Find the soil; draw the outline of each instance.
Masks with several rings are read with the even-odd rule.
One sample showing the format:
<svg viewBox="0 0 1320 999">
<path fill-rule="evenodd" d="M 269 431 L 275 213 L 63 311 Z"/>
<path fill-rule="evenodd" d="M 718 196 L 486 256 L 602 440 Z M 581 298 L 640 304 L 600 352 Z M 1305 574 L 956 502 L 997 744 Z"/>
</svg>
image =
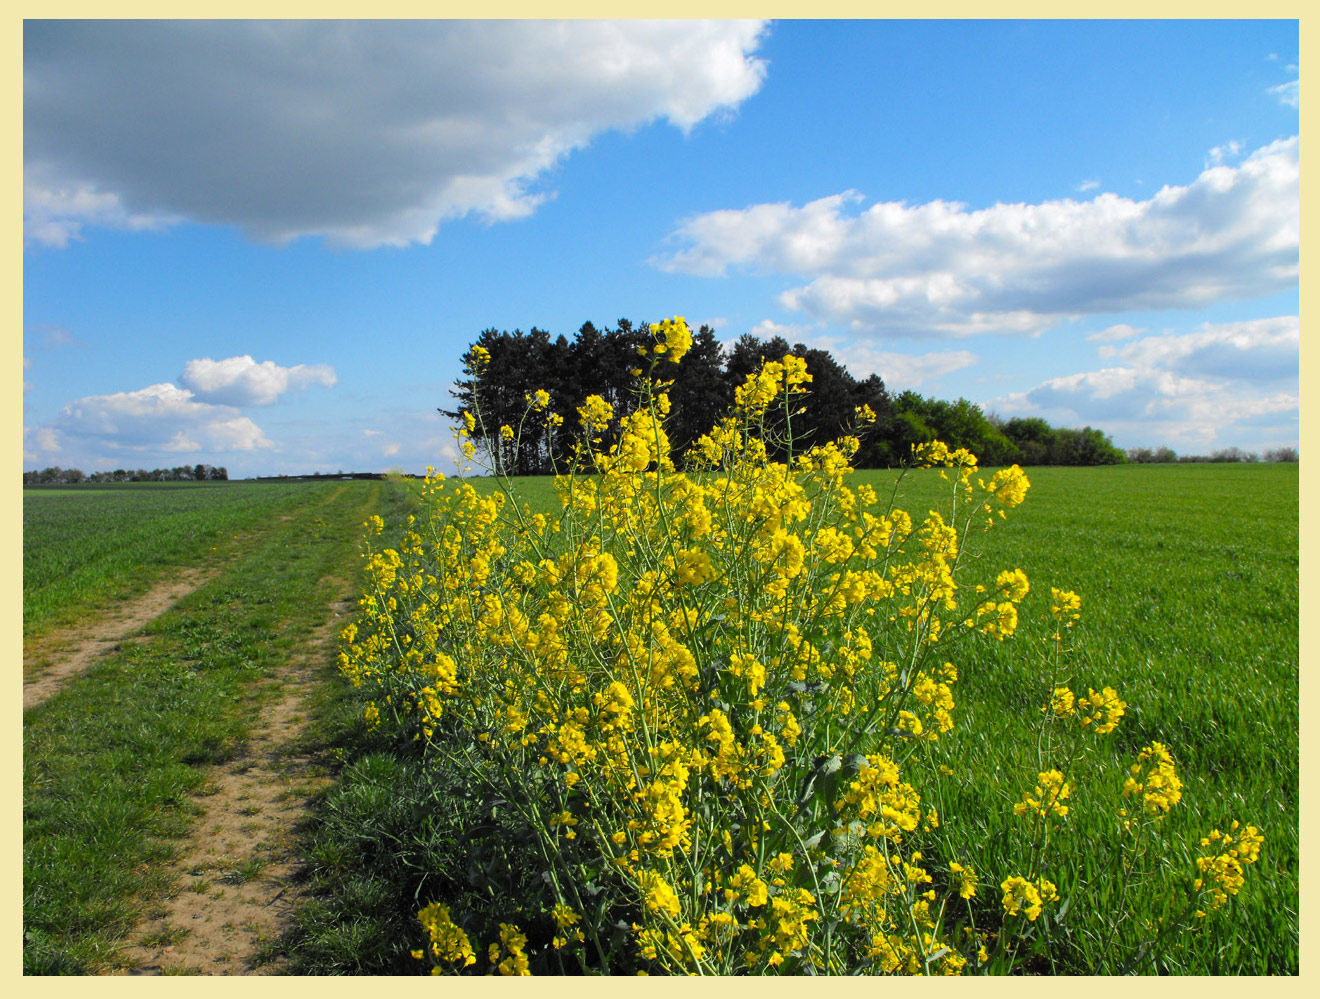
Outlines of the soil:
<svg viewBox="0 0 1320 999">
<path fill-rule="evenodd" d="M 319 773 L 314 758 L 294 748 L 307 725 L 306 695 L 325 669 L 332 641 L 355 604 L 348 594 L 328 607 L 327 621 L 315 631 L 296 659 L 262 685 L 279 685 L 280 695 L 266 704 L 242 752 L 230 763 L 215 767 L 202 793 L 196 800 L 202 812 L 189 839 L 181 844 L 173 866 L 174 888 L 136 928 L 119 954 L 120 973 L 144 975 L 171 974 L 229 975 L 279 973 L 281 962 L 268 960 L 265 950 L 284 931 L 300 890 L 293 877 L 302 862 L 296 853 L 298 827 L 307 818 L 310 799 L 332 782 Z M 349 588 L 343 581 L 327 580 L 324 585 L 333 592 L 347 593 Z"/>
<path fill-rule="evenodd" d="M 23 668 L 24 679 L 23 708 L 27 710 L 54 695 L 68 680 L 84 671 L 99 657 L 118 650 L 125 641 L 144 640 L 136 632 L 214 576 L 214 571 L 195 569 L 181 572 L 107 614 L 25 644 Z"/>
</svg>

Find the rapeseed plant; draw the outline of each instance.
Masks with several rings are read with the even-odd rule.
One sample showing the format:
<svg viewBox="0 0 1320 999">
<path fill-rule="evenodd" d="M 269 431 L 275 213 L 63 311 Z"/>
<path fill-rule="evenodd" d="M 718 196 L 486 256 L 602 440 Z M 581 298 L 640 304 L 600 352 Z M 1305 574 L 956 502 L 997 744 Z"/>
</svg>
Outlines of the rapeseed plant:
<svg viewBox="0 0 1320 999">
<path fill-rule="evenodd" d="M 1017 567 L 987 572 L 966 553 L 1026 497 L 1030 482 L 1017 465 L 980 479 L 975 455 L 936 441 L 914 448 L 912 464 L 948 470 L 947 504 L 917 517 L 849 479 L 857 436 L 803 446 L 792 423 L 812 376 L 798 356 L 766 361 L 736 392 L 734 410 L 690 448 L 681 472 L 670 458 L 668 376 L 693 342 L 682 318 L 654 325 L 632 410 L 622 413 L 595 395 L 576 408 L 580 443 L 556 481 L 559 515 L 533 514 L 506 490 L 483 495 L 469 482 L 428 474 L 422 512 L 396 548 L 369 551 L 362 619 L 342 634 L 341 670 L 372 693 L 366 720 L 414 734 L 434 762 L 497 802 L 505 823 L 531 844 L 544 870 L 524 895 L 494 898 L 488 953 L 489 971 L 525 975 L 535 956 L 562 969 L 686 973 L 949 973 L 1014 966 L 1017 944 L 1060 899 L 1050 836 L 1083 792 L 1074 773 L 1095 742 L 1117 729 L 1126 705 L 1111 687 L 1079 697 L 1049 675 L 1042 727 L 1042 760 L 1033 785 L 1011 809 L 1021 818 L 1021 869 L 1002 872 L 1002 910 L 991 956 L 975 870 L 951 843 L 921 788 L 938 777 L 926 749 L 955 728 L 957 659 L 970 642 L 1010 640 L 1022 625 L 1031 584 Z M 1122 794 L 1140 798 L 1147 826 L 1178 802 L 1180 785 L 1166 748 L 1156 743 L 1142 753 Z M 432 902 L 419 913 L 434 971 L 462 971 L 477 964 L 471 944 L 445 907 Z M 1204 860 L 1196 887 L 1213 907 L 1240 887 L 1238 872 L 1259 850 L 1250 826 L 1226 851 Z M 1054 621 L 1052 673 L 1060 672 L 1061 634 L 1080 618 L 1079 596 L 1053 588 L 1046 617 Z M 527 393 L 525 421 L 498 431 L 516 443 L 527 419 L 562 422 L 544 391 Z M 483 414 L 465 411 L 457 436 L 469 461 Z M 526 926 L 552 925 L 544 946 L 529 942 Z M 479 376 L 486 359 L 473 347 L 467 364 Z"/>
</svg>

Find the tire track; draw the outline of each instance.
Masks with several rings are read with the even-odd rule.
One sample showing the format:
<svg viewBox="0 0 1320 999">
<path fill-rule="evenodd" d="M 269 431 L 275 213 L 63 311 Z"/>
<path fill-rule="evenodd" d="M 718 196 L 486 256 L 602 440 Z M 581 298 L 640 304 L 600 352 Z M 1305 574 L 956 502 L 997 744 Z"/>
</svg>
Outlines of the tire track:
<svg viewBox="0 0 1320 999">
<path fill-rule="evenodd" d="M 312 633 L 298 658 L 259 686 L 281 685 L 282 695 L 264 708 L 241 755 L 231 762 L 214 768 L 205 790 L 196 800 L 202 811 L 172 866 L 174 889 L 134 931 L 118 956 L 118 973 L 141 975 L 180 974 L 225 975 L 279 972 L 279 963 L 265 963 L 262 952 L 281 934 L 301 893 L 293 878 L 302 860 L 295 854 L 298 826 L 309 816 L 309 799 L 333 782 L 318 773 L 314 756 L 293 750 L 308 723 L 307 694 L 326 670 L 333 638 L 354 608 L 354 597 L 343 580 L 326 580 L 324 586 L 342 595 L 328 607 L 327 620 Z"/>
<path fill-rule="evenodd" d="M 142 627 L 171 608 L 180 600 L 218 575 L 218 569 L 186 569 L 155 586 L 145 594 L 94 620 L 55 632 L 25 644 L 23 662 L 23 707 L 25 711 L 43 702 L 55 694 L 70 680 L 83 672 L 100 657 L 116 651 L 123 642 L 131 640 Z"/>
</svg>

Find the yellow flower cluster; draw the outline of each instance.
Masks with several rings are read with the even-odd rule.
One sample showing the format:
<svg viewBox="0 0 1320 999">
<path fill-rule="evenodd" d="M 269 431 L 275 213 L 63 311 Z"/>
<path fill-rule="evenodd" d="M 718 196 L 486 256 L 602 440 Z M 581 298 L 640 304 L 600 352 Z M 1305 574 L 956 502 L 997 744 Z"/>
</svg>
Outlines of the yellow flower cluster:
<svg viewBox="0 0 1320 999">
<path fill-rule="evenodd" d="M 650 331 L 657 341 L 652 348 L 655 354 L 666 356 L 671 363 L 678 364 L 692 347 L 693 339 L 690 331 L 682 317 L 676 317 L 651 326 Z"/>
<path fill-rule="evenodd" d="M 1051 815 L 1062 818 L 1068 814 L 1069 806 L 1063 803 L 1072 795 L 1070 785 L 1065 782 L 1063 774 L 1058 769 L 1038 773 L 1038 782 L 1032 791 L 1025 793 L 1021 801 L 1014 805 L 1014 814 L 1020 816 L 1026 815 L 1043 819 Z"/>
<path fill-rule="evenodd" d="M 1084 726 L 1094 726 L 1093 730 L 1096 735 L 1106 735 L 1115 730 L 1125 711 L 1127 704 L 1120 699 L 1116 691 L 1110 687 L 1105 687 L 1098 693 L 1088 687 L 1088 696 L 1077 699 L 1077 705 L 1080 712 L 1079 722 Z"/>
<path fill-rule="evenodd" d="M 1216 829 L 1199 841 L 1202 848 L 1215 847 L 1215 855 L 1198 857 L 1196 863 L 1201 876 L 1192 883 L 1194 891 L 1209 893 L 1205 909 L 1197 911 L 1196 915 L 1202 918 L 1226 904 L 1230 895 L 1236 895 L 1245 882 L 1244 867 L 1258 861 L 1263 839 L 1256 827 L 1249 825 L 1240 830 L 1240 823 L 1234 819 L 1227 834 Z"/>
<path fill-rule="evenodd" d="M 1057 901 L 1058 897 L 1057 887 L 1050 881 L 1040 878 L 1033 882 L 1018 876 L 1012 876 L 1001 884 L 1003 909 L 1008 916 L 1017 916 L 1021 911 L 1032 923 L 1040 916 L 1046 903 Z"/>
<path fill-rule="evenodd" d="M 581 433 L 574 466 L 556 481 L 560 511 L 536 515 L 504 493 L 434 475 L 423 481 L 421 512 L 394 547 L 368 550 L 361 619 L 342 634 L 340 668 L 373 699 L 423 742 L 430 761 L 507 801 L 548 865 L 543 893 L 498 916 L 554 925 L 541 953 L 603 962 L 620 949 L 604 935 L 627 933 L 629 960 L 655 970 L 684 972 L 960 972 L 979 946 L 945 932 L 945 901 L 976 896 L 977 872 L 954 862 L 937 884 L 919 849 L 941 822 L 920 791 L 921 754 L 954 724 L 957 643 L 1012 636 L 1032 587 L 1022 569 L 992 570 L 979 585 L 961 583 L 972 518 L 1020 504 L 1030 483 L 1016 466 L 979 481 L 975 455 L 934 442 L 917 450 L 920 462 L 953 470 L 954 502 L 919 519 L 849 480 L 857 440 L 850 435 L 774 462 L 764 436 L 769 410 L 803 392 L 812 379 L 801 357 L 768 361 L 738 389 L 734 413 L 696 442 L 696 471 L 679 471 L 670 463 L 665 383 L 643 380 L 636 409 L 620 414 L 596 395 L 577 408 Z M 473 963 L 471 947 L 444 907 L 422 909 L 435 967 L 458 971 Z M 1078 699 L 1060 687 L 1050 704 L 1098 732 L 1112 731 L 1125 706 L 1110 688 Z M 526 974 L 538 952 L 512 921 L 488 949 L 489 963 L 500 974 Z M 1018 814 L 1064 817 L 1073 789 L 1051 769 L 1017 805 Z M 1004 911 L 1033 921 L 1058 892 L 1048 880 L 1005 880 Z M 676 363 L 693 344 L 685 323 L 676 318 L 652 328 L 651 353 Z M 546 410 L 548 393 L 528 392 L 528 411 Z M 602 898 L 583 906 L 584 870 Z"/>
<path fill-rule="evenodd" d="M 1064 623 L 1066 627 L 1071 627 L 1073 622 L 1080 618 L 1081 599 L 1076 593 L 1051 587 L 1051 603 L 1050 612 L 1056 621 Z"/>
<path fill-rule="evenodd" d="M 418 918 L 428 935 L 429 951 L 436 963 L 432 970 L 432 974 L 440 974 L 441 962 L 464 967 L 476 964 L 476 957 L 466 933 L 451 920 L 449 906 L 432 903 L 418 912 Z M 423 950 L 412 951 L 412 957 L 420 960 L 423 956 Z"/>
<path fill-rule="evenodd" d="M 1174 761 L 1165 746 L 1157 741 L 1141 750 L 1137 760 L 1130 768 L 1130 776 L 1126 779 L 1123 790 L 1124 797 L 1141 796 L 1145 812 L 1156 820 L 1162 819 L 1182 797 L 1182 782 L 1175 772 Z"/>
<path fill-rule="evenodd" d="M 515 925 L 501 923 L 499 927 L 499 942 L 491 944 L 488 951 L 489 962 L 496 967 L 499 974 L 503 976 L 530 976 L 528 957 L 526 953 L 527 939 L 524 933 Z"/>
</svg>

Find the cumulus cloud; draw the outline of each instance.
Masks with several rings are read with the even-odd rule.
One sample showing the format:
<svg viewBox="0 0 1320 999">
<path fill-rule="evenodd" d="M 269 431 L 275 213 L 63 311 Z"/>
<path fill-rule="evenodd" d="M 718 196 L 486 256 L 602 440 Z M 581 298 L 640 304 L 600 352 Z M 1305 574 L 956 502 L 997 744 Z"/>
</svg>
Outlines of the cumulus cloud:
<svg viewBox="0 0 1320 999">
<path fill-rule="evenodd" d="M 941 200 L 913 206 L 885 201 L 857 211 L 862 196 L 851 190 L 794 207 L 786 202 L 711 212 L 682 221 L 671 238 L 682 247 L 652 261 L 665 270 L 717 277 L 736 269 L 811 278 L 808 284 L 783 291 L 780 304 L 823 322 L 838 323 L 867 336 L 951 337 L 1010 332 L 1036 334 L 1068 317 L 1135 310 L 1201 307 L 1217 301 L 1260 296 L 1294 287 L 1298 276 L 1298 140 L 1295 136 L 1259 149 L 1236 166 L 1212 165 L 1187 186 L 1167 186 L 1143 202 L 1105 192 L 1088 201 L 1062 200 L 1030 204 L 999 204 L 979 210 Z"/>
<path fill-rule="evenodd" d="M 1101 181 L 1093 179 L 1089 179 L 1082 182 L 1078 185 L 1078 191 L 1083 193 L 1088 191 L 1098 189 L 1101 185 Z"/>
<path fill-rule="evenodd" d="M 1299 371 L 1299 320 L 1296 315 L 1223 324 L 1206 324 L 1191 334 L 1151 336 L 1120 347 L 1105 345 L 1098 350 L 1102 359 L 1114 358 L 1140 369 L 1176 369 L 1185 375 L 1262 382 L 1297 379 Z"/>
<path fill-rule="evenodd" d="M 1051 378 L 1026 391 L 991 400 L 983 404 L 1005 415 L 1042 415 L 1065 426 L 1100 425 L 1124 446 L 1164 444 L 1200 447 L 1216 444 L 1255 446 L 1254 440 L 1297 439 L 1299 405 L 1298 378 L 1299 321 L 1296 315 L 1221 324 L 1205 324 L 1193 333 L 1151 335 L 1117 347 L 1106 343 L 1099 348 L 1100 357 L 1120 363 L 1092 371 Z"/>
<path fill-rule="evenodd" d="M 916 355 L 880 350 L 865 341 L 847 342 L 825 339 L 820 342 L 858 379 L 864 379 L 873 373 L 880 376 L 888 390 L 895 391 L 917 388 L 926 382 L 974 365 L 981 360 L 980 356 L 968 350 L 945 350 Z"/>
<path fill-rule="evenodd" d="M 1299 80 L 1293 80 L 1280 85 L 1269 88 L 1267 92 L 1276 97 L 1282 104 L 1295 109 L 1299 109 Z"/>
<path fill-rule="evenodd" d="M 87 223 L 140 229 L 181 219 L 239 226 L 255 238 L 278 243 L 313 234 L 353 248 L 428 243 L 444 221 L 472 213 L 493 221 L 525 217 L 547 196 L 532 187 L 547 170 L 606 130 L 630 130 L 659 119 L 685 131 L 713 115 L 730 112 L 760 88 L 767 65 L 753 55 L 766 30 L 760 21 L 104 21 L 29 21 L 24 30 L 24 146 L 27 237 L 54 246 L 64 246 Z"/>
<path fill-rule="evenodd" d="M 332 388 L 338 380 L 333 367 L 324 364 L 280 366 L 271 361 L 257 362 L 248 354 L 217 361 L 207 358 L 191 360 L 186 364 L 180 380 L 185 387 L 191 390 L 199 401 L 234 406 L 262 406 L 272 404 L 288 391 L 300 390 L 317 384 Z"/>
<path fill-rule="evenodd" d="M 816 324 L 781 324 L 769 319 L 764 319 L 751 328 L 750 333 L 760 339 L 765 340 L 779 336 L 791 343 L 800 342 L 805 336 L 817 328 Z"/>
<path fill-rule="evenodd" d="M 1116 324 L 1105 329 L 1088 335 L 1084 338 L 1089 342 L 1108 343 L 1130 338 L 1145 331 L 1140 328 L 1135 328 L 1127 324 Z"/>
<path fill-rule="evenodd" d="M 82 238 L 83 225 L 93 225 L 134 231 L 164 228 L 178 220 L 168 212 L 142 213 L 126 210 L 118 194 L 97 189 L 95 185 L 69 181 L 48 165 L 37 163 L 24 174 L 24 244 L 36 243 L 63 249 L 72 241 Z"/>
<path fill-rule="evenodd" d="M 57 443 L 69 437 L 115 451 L 247 451 L 274 446 L 252 419 L 239 414 L 233 407 L 197 401 L 192 392 L 169 383 L 160 383 L 139 390 L 85 397 L 68 404 L 48 429 Z"/>
<path fill-rule="evenodd" d="M 1243 148 L 1242 143 L 1237 140 L 1232 140 L 1222 145 L 1214 147 L 1209 151 L 1206 161 L 1206 168 L 1219 165 L 1230 159 L 1240 156 Z"/>
</svg>

